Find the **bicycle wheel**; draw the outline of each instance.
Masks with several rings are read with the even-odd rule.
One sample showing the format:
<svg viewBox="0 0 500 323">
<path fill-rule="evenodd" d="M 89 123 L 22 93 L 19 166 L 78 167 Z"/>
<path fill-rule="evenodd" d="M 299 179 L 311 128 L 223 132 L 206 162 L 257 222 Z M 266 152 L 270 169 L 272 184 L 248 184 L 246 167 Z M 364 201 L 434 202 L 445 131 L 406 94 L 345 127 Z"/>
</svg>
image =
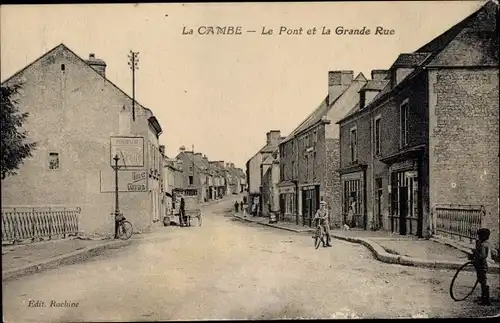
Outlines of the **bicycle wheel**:
<svg viewBox="0 0 500 323">
<path fill-rule="evenodd" d="M 133 230 L 131 223 L 127 221 L 122 221 L 120 224 L 118 231 L 118 235 L 120 239 L 125 240 L 129 239 L 131 237 Z"/>
<path fill-rule="evenodd" d="M 460 267 L 455 274 L 451 282 L 449 291 L 452 299 L 456 301 L 462 301 L 468 298 L 474 291 L 478 283 L 476 271 L 472 261 L 469 261 Z"/>
<path fill-rule="evenodd" d="M 318 249 L 321 243 L 322 239 L 322 235 L 321 228 L 318 227 L 315 232 L 315 238 L 314 236 L 315 244 L 315 249 Z"/>
</svg>

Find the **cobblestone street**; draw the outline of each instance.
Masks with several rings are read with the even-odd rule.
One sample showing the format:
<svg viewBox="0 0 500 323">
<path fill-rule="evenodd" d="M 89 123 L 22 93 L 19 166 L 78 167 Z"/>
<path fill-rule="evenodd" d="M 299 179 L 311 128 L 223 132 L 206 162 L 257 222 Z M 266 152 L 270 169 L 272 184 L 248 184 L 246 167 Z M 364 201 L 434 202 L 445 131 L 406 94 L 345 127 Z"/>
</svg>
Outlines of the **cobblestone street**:
<svg viewBox="0 0 500 323">
<path fill-rule="evenodd" d="M 111 249 L 87 261 L 54 269 L 8 282 L 3 284 L 4 322 L 132 321 L 219 319 L 338 318 L 361 317 L 365 318 L 424 317 L 458 317 L 484 315 L 492 315 L 499 312 L 498 306 L 480 307 L 471 301 L 456 303 L 448 296 L 448 287 L 454 271 L 406 267 L 382 263 L 374 259 L 369 250 L 363 246 L 333 239 L 334 248 L 314 250 L 310 234 L 299 234 L 239 221 L 230 216 L 229 207 L 235 200 L 229 200 L 203 207 L 204 221 L 202 227 L 181 228 L 173 226 L 159 228 L 154 234 L 133 236 L 131 245 L 120 249 Z M 78 307 L 50 307 L 52 301 L 59 303 L 78 303 Z M 492 288 L 497 288 L 498 276 L 491 275 Z M 29 306 L 31 301 L 44 302 L 42 307 Z"/>
</svg>

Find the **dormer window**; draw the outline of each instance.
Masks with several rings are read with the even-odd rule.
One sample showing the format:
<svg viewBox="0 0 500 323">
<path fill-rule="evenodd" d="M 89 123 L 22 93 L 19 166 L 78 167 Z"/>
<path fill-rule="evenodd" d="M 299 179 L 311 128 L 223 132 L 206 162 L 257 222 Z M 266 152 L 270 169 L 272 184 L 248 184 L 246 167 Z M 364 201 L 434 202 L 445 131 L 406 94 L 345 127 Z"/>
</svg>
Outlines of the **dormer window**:
<svg viewBox="0 0 500 323">
<path fill-rule="evenodd" d="M 366 93 L 365 91 L 361 91 L 360 94 L 360 109 L 363 109 L 365 107 L 366 101 Z"/>
</svg>

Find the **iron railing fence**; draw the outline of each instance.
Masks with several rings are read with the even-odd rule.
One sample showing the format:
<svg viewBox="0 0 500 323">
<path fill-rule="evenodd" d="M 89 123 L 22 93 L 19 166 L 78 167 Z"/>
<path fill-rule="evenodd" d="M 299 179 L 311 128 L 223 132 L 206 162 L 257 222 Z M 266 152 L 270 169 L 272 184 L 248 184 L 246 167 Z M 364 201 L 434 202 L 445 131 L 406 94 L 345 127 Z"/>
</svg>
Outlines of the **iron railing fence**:
<svg viewBox="0 0 500 323">
<path fill-rule="evenodd" d="M 438 204 L 433 207 L 433 212 L 436 222 L 436 233 L 453 239 L 463 241 L 468 239 L 471 244 L 473 243 L 477 236 L 477 231 L 481 226 L 483 217 L 487 214 L 483 205 L 471 205 L 449 204 Z"/>
<path fill-rule="evenodd" d="M 33 241 L 38 238 L 47 238 L 51 239 L 56 236 L 61 236 L 64 238 L 69 235 L 77 235 L 79 228 L 79 216 L 81 211 L 81 207 L 51 206 L 8 206 L 1 208 L 1 217 L 2 227 L 1 231 L 2 239 L 2 244 L 6 242 L 14 243 L 30 239 Z"/>
</svg>

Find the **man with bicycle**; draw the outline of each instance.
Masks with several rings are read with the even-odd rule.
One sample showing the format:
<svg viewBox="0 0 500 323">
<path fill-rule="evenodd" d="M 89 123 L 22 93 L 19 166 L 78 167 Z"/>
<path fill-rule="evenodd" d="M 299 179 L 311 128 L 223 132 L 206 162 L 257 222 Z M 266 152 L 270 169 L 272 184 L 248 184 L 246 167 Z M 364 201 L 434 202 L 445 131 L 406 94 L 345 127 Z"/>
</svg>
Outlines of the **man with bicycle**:
<svg viewBox="0 0 500 323">
<path fill-rule="evenodd" d="M 317 211 L 314 217 L 314 221 L 318 221 L 320 222 L 316 225 L 320 225 L 322 229 L 326 236 L 326 243 L 325 245 L 325 241 L 323 241 L 323 247 L 332 247 L 330 243 L 330 234 L 329 219 L 328 212 L 326 208 L 326 204 L 325 200 L 320 202 L 320 207 Z"/>
</svg>

